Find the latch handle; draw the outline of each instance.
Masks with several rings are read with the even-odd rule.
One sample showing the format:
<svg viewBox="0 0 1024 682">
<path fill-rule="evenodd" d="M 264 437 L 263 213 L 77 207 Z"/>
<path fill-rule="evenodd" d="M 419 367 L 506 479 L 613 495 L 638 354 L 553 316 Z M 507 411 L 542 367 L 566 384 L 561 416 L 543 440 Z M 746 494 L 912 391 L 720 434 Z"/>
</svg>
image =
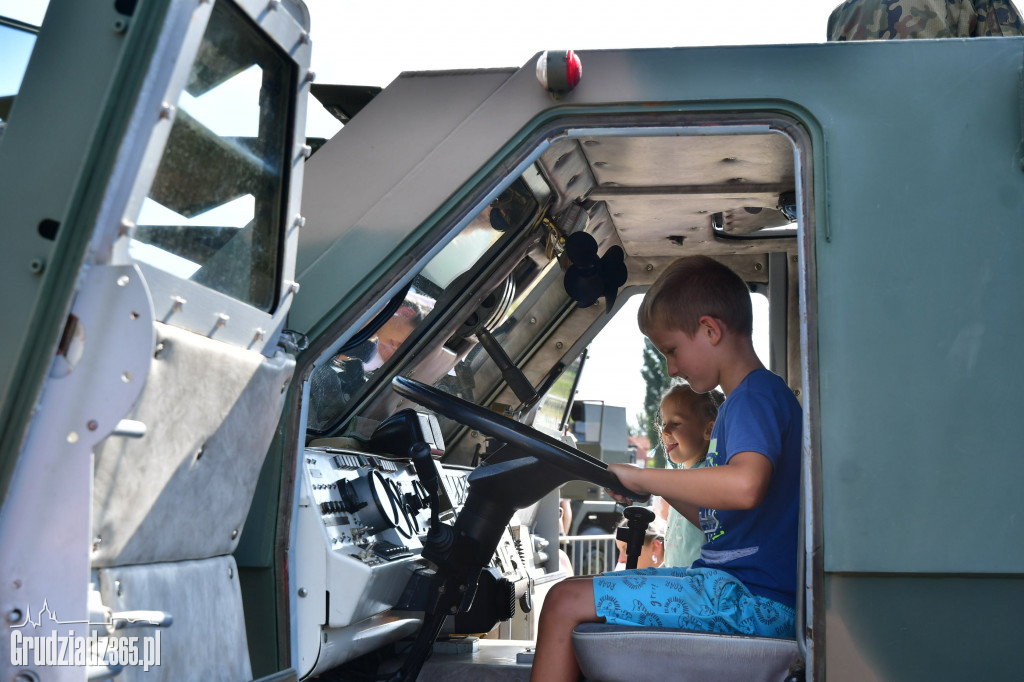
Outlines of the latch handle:
<svg viewBox="0 0 1024 682">
<path fill-rule="evenodd" d="M 115 630 L 144 627 L 152 627 L 167 628 L 173 624 L 173 615 L 164 611 L 154 610 L 132 610 L 113 613 L 110 616 L 110 622 Z"/>
</svg>

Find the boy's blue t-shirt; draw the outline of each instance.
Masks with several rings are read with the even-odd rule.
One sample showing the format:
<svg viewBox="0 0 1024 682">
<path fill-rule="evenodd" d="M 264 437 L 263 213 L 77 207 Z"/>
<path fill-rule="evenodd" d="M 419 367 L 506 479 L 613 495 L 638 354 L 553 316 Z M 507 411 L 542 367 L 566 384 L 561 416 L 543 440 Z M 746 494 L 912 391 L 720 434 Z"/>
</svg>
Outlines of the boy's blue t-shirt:
<svg viewBox="0 0 1024 682">
<path fill-rule="evenodd" d="M 706 466 L 723 466 L 737 453 L 750 451 L 765 455 L 773 464 L 772 479 L 762 504 L 750 510 L 726 510 L 700 509 L 700 519 L 706 540 L 699 557 L 692 566 L 725 570 L 745 584 L 753 594 L 769 598 L 791 607 L 795 606 L 802 430 L 802 410 L 794 395 L 781 378 L 767 370 L 757 370 L 746 376 L 722 404 L 711 437 Z"/>
</svg>

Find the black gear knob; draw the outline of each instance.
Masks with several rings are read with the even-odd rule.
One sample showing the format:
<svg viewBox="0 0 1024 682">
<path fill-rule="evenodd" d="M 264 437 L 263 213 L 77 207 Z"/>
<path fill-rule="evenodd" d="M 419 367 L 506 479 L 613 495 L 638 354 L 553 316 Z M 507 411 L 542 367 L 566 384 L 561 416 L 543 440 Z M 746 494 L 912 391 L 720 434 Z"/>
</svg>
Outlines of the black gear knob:
<svg viewBox="0 0 1024 682">
<path fill-rule="evenodd" d="M 624 509 L 623 515 L 627 519 L 629 527 L 633 528 L 635 524 L 640 526 L 645 529 L 655 517 L 655 513 L 650 508 L 633 505 Z"/>
<path fill-rule="evenodd" d="M 655 513 L 648 508 L 634 505 L 625 508 L 623 514 L 627 522 L 627 526 L 619 528 L 616 533 L 616 539 L 624 541 L 626 545 L 626 569 L 635 569 L 637 565 L 639 556 L 642 550 L 648 525 L 655 519 Z"/>
</svg>

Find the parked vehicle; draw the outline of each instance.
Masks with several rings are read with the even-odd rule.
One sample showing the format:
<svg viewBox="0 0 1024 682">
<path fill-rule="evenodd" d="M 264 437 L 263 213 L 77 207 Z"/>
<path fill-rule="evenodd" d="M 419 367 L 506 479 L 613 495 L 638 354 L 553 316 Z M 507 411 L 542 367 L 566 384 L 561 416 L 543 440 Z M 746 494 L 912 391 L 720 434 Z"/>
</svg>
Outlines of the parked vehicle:
<svg viewBox="0 0 1024 682">
<path fill-rule="evenodd" d="M 1024 607 L 1024 545 L 1021 539 L 1024 422 L 1015 416 L 1024 369 L 1016 344 L 1024 311 L 1015 267 L 1024 255 L 1021 68 L 1024 38 L 541 53 L 520 68 L 402 74 L 314 153 L 302 135 L 311 82 L 309 16 L 300 0 L 146 0 L 99 3 L 52 0 L 40 31 L 5 21 L 0 43 L 32 53 L 17 91 L 0 97 L 0 194 L 4 329 L 0 335 L 0 600 L 10 634 L 0 646 L 0 679 L 136 679 L 414 679 L 438 635 L 489 632 L 476 655 L 436 652 L 421 672 L 450 679 L 529 674 L 524 651 L 547 577 L 557 574 L 557 489 L 574 479 L 622 490 L 603 463 L 531 427 L 538 406 L 627 297 L 641 294 L 671 261 L 686 254 L 713 255 L 768 294 L 772 366 L 802 402 L 805 422 L 798 634 L 790 641 L 656 632 L 617 632 L 655 678 L 848 680 L 1014 679 L 1024 665 L 1018 614 Z M 65 666 L 32 657 L 37 647 L 84 634 L 159 643 L 159 664 L 105 650 Z M 621 679 L 612 664 L 582 630 L 576 648 L 588 679 Z"/>
<path fill-rule="evenodd" d="M 578 449 L 606 464 L 615 463 L 631 463 L 631 452 L 628 446 L 625 408 L 608 405 L 598 401 L 574 401 L 571 410 L 570 431 Z M 583 481 L 572 481 L 561 488 L 560 496 L 570 500 L 573 517 L 569 535 L 594 534 L 613 534 L 616 524 L 622 519 L 621 508 L 600 485 Z"/>
</svg>

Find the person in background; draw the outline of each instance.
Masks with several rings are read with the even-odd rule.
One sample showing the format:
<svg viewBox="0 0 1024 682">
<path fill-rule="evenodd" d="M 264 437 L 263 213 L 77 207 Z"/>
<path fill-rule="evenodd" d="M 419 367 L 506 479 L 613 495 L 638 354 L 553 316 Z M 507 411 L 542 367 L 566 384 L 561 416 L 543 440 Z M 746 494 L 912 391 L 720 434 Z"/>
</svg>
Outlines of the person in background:
<svg viewBox="0 0 1024 682">
<path fill-rule="evenodd" d="M 373 337 L 352 349 L 336 356 L 335 361 L 340 362 L 351 359 L 362 360 L 363 371 L 372 371 L 377 369 L 390 359 L 397 349 L 411 334 L 424 317 L 423 310 L 414 302 L 406 299 L 397 310 L 377 331 Z"/>
<path fill-rule="evenodd" d="M 559 498 L 559 514 L 560 536 L 568 536 L 571 531 L 573 515 L 570 500 L 566 498 Z M 560 570 L 564 571 L 571 577 L 574 573 L 574 569 L 570 558 L 564 549 L 559 546 L 559 564 Z"/>
<path fill-rule="evenodd" d="M 364 385 L 368 373 L 378 369 L 393 356 L 398 347 L 407 339 L 424 318 L 426 312 L 416 303 L 407 298 L 389 319 L 385 321 L 370 338 L 336 355 L 328 362 L 316 368 L 311 376 L 310 387 L 309 425 L 315 429 L 321 429 L 328 426 L 336 419 L 355 393 Z"/>
</svg>

